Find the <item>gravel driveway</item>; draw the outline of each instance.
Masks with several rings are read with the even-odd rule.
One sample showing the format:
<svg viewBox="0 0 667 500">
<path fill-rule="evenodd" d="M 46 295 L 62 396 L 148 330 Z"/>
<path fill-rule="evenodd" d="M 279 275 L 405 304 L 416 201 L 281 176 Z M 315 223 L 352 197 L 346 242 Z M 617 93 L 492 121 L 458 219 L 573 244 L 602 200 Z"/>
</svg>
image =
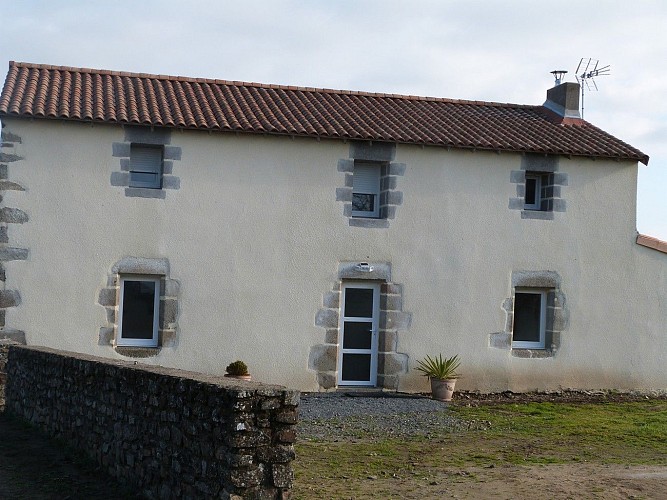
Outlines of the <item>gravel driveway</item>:
<svg viewBox="0 0 667 500">
<path fill-rule="evenodd" d="M 299 409 L 299 416 L 298 434 L 300 439 L 309 440 L 319 439 L 339 441 L 373 434 L 380 438 L 422 435 L 428 436 L 436 431 L 440 432 L 444 429 L 455 430 L 470 429 L 470 423 L 454 418 L 448 410 L 448 404 L 417 395 L 394 393 L 370 393 L 349 391 L 329 393 L 302 393 Z"/>
</svg>

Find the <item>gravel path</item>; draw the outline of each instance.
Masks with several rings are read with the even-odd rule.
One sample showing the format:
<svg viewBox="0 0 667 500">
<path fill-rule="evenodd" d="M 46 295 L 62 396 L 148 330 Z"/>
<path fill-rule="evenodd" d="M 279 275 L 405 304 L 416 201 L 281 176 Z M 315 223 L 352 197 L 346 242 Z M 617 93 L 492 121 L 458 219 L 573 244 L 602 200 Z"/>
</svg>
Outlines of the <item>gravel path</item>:
<svg viewBox="0 0 667 500">
<path fill-rule="evenodd" d="M 472 424 L 457 419 L 450 414 L 447 404 L 424 397 L 406 394 L 388 393 L 370 393 L 336 392 L 334 393 L 302 393 L 299 409 L 300 416 L 299 437 L 305 440 L 328 440 L 339 441 L 372 436 L 379 438 L 422 435 L 427 436 L 447 430 L 468 430 Z"/>
</svg>

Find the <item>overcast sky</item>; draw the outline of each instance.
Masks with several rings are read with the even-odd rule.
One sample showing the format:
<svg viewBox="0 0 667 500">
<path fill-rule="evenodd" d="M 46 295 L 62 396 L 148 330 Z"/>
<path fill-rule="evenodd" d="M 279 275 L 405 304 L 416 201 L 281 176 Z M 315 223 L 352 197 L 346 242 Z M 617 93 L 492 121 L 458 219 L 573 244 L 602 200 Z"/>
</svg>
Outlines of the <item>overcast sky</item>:
<svg viewBox="0 0 667 500">
<path fill-rule="evenodd" d="M 547 89 L 553 85 L 552 69 L 568 69 L 565 81 L 572 81 L 580 58 L 592 58 L 611 66 L 611 75 L 597 78 L 598 91 L 585 93 L 585 119 L 650 155 L 649 167 L 640 166 L 638 193 L 638 230 L 667 241 L 667 3 L 663 0 L 561 0 L 548 2 L 532 0 L 404 0 L 237 0 L 112 0 L 0 0 L 0 78 L 4 81 L 8 60 L 57 65 L 258 82 L 542 105 Z"/>
</svg>

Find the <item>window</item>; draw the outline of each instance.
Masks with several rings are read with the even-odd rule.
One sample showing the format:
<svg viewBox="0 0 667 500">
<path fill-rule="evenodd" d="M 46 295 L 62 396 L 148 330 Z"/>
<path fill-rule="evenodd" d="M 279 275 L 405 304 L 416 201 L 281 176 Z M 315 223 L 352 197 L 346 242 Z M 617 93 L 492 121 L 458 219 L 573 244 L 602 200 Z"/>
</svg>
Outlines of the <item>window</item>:
<svg viewBox="0 0 667 500">
<path fill-rule="evenodd" d="M 129 187 L 161 189 L 162 185 L 163 146 L 155 146 L 135 144 L 131 144 L 130 151 L 130 174 Z"/>
<path fill-rule="evenodd" d="M 355 162 L 354 166 L 353 181 L 352 206 L 352 216 L 356 217 L 379 218 L 380 210 L 380 179 L 381 169 L 379 164 Z"/>
<path fill-rule="evenodd" d="M 546 315 L 546 291 L 542 290 L 517 289 L 515 293 L 513 322 L 512 343 L 512 348 L 539 349 L 545 349 Z"/>
<path fill-rule="evenodd" d="M 526 173 L 525 180 L 525 187 L 524 210 L 542 210 L 542 196 L 543 176 L 538 174 L 530 173 Z"/>
<path fill-rule="evenodd" d="M 121 277 L 120 292 L 118 331 L 116 343 L 120 346 L 158 347 L 158 333 L 160 290 L 160 278 L 151 276 L 133 276 Z"/>
</svg>

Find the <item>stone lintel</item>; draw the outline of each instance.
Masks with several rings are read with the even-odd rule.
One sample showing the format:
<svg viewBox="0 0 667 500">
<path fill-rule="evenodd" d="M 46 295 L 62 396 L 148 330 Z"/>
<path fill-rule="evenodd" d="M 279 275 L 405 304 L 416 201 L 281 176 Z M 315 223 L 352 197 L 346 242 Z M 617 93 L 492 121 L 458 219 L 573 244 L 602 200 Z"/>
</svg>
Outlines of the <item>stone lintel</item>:
<svg viewBox="0 0 667 500">
<path fill-rule="evenodd" d="M 338 268 L 338 279 L 382 280 L 385 281 L 391 281 L 391 264 L 388 262 L 340 262 Z"/>
<path fill-rule="evenodd" d="M 111 271 L 115 274 L 134 274 L 157 275 L 169 275 L 169 261 L 165 258 L 148 258 L 127 256 L 115 263 L 112 267 Z"/>
</svg>

